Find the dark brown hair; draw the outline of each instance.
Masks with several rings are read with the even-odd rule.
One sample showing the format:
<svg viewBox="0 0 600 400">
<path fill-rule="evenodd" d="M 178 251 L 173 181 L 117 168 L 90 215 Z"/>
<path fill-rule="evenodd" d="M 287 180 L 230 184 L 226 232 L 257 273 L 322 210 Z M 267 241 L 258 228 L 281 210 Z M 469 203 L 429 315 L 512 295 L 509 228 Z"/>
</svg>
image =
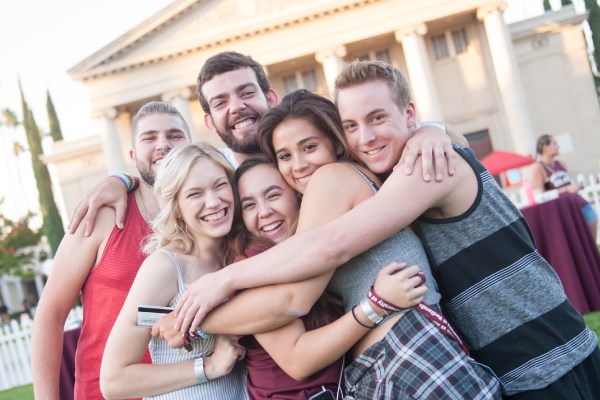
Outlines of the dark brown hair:
<svg viewBox="0 0 600 400">
<path fill-rule="evenodd" d="M 329 100 L 306 89 L 299 89 L 287 95 L 282 99 L 281 104 L 271 109 L 262 117 L 258 133 L 258 140 L 261 151 L 275 160 L 275 151 L 273 147 L 273 133 L 277 126 L 285 121 L 295 119 L 303 119 L 309 122 L 331 140 L 334 145 L 337 161 L 357 161 L 358 159 L 348 143 L 344 135 L 341 119 L 335 105 Z"/>
</svg>

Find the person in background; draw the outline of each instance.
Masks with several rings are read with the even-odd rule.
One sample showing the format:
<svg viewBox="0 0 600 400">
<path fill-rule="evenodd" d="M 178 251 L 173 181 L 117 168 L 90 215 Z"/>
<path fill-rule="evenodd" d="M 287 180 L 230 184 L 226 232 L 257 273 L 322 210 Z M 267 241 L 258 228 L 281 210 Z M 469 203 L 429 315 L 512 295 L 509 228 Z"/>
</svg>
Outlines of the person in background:
<svg viewBox="0 0 600 400">
<path fill-rule="evenodd" d="M 8 307 L 4 304 L 2 300 L 0 300 L 0 328 L 5 326 L 9 326 L 10 322 L 10 317 Z"/>
<path fill-rule="evenodd" d="M 538 139 L 536 145 L 536 152 L 539 160 L 533 167 L 531 173 L 531 184 L 532 188 L 542 191 L 557 190 L 559 194 L 577 194 L 584 186 L 573 182 L 569 174 L 565 164 L 556 159 L 559 154 L 559 146 L 554 137 L 549 134 L 543 134 Z M 582 212 L 595 242 L 596 243 L 598 218 L 593 206 L 584 199 L 580 197 L 581 207 Z"/>
</svg>

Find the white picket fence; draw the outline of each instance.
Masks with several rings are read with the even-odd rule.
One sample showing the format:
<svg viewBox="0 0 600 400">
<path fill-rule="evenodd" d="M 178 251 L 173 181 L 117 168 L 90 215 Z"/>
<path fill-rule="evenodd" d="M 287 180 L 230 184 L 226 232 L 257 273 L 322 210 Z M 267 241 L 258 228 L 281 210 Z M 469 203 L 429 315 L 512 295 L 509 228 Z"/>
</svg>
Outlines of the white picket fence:
<svg viewBox="0 0 600 400">
<path fill-rule="evenodd" d="M 19 323 L 17 320 L 11 320 L 10 326 L 5 326 L 0 329 L 0 391 L 32 383 L 31 358 L 31 332 L 33 322 L 26 313 Z M 76 307 L 70 313 L 65 324 L 67 329 L 80 323 L 82 319 L 82 311 L 81 307 Z"/>
<path fill-rule="evenodd" d="M 600 173 L 597 175 L 590 175 L 586 178 L 583 174 L 578 174 L 577 178 L 577 182 L 583 184 L 584 188 L 578 193 L 592 204 L 598 216 L 600 216 Z M 529 205 L 521 187 L 516 189 L 507 189 L 505 192 L 515 205 L 520 208 Z M 600 244 L 600 233 L 597 237 L 597 244 Z"/>
</svg>

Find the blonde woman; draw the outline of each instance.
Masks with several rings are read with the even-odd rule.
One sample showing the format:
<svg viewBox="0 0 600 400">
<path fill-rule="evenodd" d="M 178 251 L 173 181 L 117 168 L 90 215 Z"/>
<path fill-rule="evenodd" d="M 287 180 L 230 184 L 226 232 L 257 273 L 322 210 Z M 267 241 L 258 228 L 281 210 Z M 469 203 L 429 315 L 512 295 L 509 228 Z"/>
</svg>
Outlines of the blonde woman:
<svg viewBox="0 0 600 400">
<path fill-rule="evenodd" d="M 107 342 L 101 369 L 101 389 L 106 398 L 141 397 L 179 399 L 189 398 L 210 399 L 247 399 L 244 369 L 236 362 L 242 358 L 245 352 L 232 337 L 208 335 L 191 340 L 191 351 L 174 350 L 158 337 L 151 338 L 151 331 L 137 326 L 138 305 L 146 305 L 175 307 L 186 286 L 206 273 L 216 271 L 224 266 L 224 238 L 230 231 L 234 214 L 234 198 L 230 181 L 234 170 L 224 157 L 210 145 L 200 143 L 177 147 L 162 161 L 154 187 L 161 211 L 151 225 L 154 231 L 144 249 L 149 255 L 141 267 Z M 149 345 L 153 365 L 143 364 L 139 361 Z"/>
</svg>

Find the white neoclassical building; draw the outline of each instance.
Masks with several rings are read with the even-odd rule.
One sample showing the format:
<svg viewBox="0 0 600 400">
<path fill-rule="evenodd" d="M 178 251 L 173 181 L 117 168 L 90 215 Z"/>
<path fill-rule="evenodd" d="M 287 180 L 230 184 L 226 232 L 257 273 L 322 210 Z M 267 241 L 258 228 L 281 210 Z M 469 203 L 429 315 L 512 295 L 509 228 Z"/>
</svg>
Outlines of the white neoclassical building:
<svg viewBox="0 0 600 400">
<path fill-rule="evenodd" d="M 533 154 L 536 137 L 543 132 L 555 133 L 563 146 L 563 158 L 573 172 L 595 172 L 599 169 L 600 142 L 597 132 L 600 126 L 600 112 L 582 29 L 586 14 L 577 14 L 572 6 L 507 26 L 503 20 L 504 0 L 177 0 L 163 10 L 82 61 L 68 72 L 88 87 L 95 118 L 103 120 L 103 131 L 96 136 L 58 144 L 47 160 L 56 166 L 66 206 L 69 214 L 82 192 L 108 172 L 131 169 L 129 161 L 131 118 L 143 103 L 159 98 L 177 105 L 190 124 L 195 139 L 220 144 L 218 137 L 204 127 L 202 110 L 195 94 L 195 80 L 204 61 L 217 52 L 232 50 L 251 55 L 265 66 L 274 89 L 282 95 L 302 86 L 329 97 L 333 80 L 343 64 L 357 58 L 386 60 L 403 71 L 410 80 L 420 120 L 442 120 L 467 136 L 477 155 L 482 156 L 494 149 Z"/>
</svg>

